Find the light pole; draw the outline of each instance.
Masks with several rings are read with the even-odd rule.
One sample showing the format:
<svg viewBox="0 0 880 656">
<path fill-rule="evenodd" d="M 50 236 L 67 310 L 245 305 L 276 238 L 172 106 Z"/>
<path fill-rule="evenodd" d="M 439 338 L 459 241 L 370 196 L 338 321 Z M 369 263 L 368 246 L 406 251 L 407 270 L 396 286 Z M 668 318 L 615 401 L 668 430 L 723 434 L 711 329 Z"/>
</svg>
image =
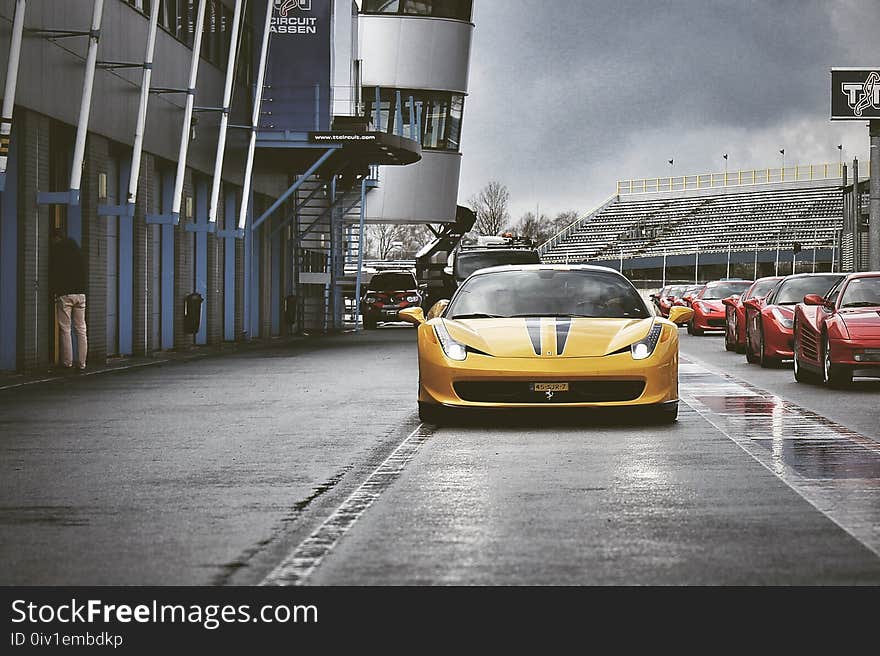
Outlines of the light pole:
<svg viewBox="0 0 880 656">
<path fill-rule="evenodd" d="M 726 277 L 729 278 L 730 276 L 730 271 L 731 249 L 731 245 L 729 242 L 728 246 L 727 259 L 727 272 Z"/>
<path fill-rule="evenodd" d="M 759 245 L 756 241 L 755 247 L 754 268 L 754 272 L 753 279 L 757 281 L 758 273 L 758 253 Z"/>
<path fill-rule="evenodd" d="M 781 175 L 780 180 L 784 182 L 785 168 L 785 149 L 783 148 L 778 151 L 781 155 Z"/>
</svg>

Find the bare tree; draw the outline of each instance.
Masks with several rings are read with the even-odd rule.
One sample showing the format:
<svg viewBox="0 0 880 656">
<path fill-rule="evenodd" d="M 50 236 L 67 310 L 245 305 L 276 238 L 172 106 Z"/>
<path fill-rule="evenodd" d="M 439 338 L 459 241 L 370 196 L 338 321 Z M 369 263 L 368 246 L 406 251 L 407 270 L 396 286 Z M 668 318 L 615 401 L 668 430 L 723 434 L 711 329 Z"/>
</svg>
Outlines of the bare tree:
<svg viewBox="0 0 880 656">
<path fill-rule="evenodd" d="M 566 211 L 558 214 L 552 219 L 543 213 L 538 219 L 533 212 L 528 212 L 521 217 L 518 222 L 511 226 L 511 230 L 519 237 L 529 239 L 536 245 L 541 244 L 576 220 L 579 215 L 574 211 Z"/>
<path fill-rule="evenodd" d="M 479 234 L 490 236 L 498 235 L 510 220 L 508 208 L 510 195 L 507 187 L 499 182 L 492 180 L 469 201 L 477 217 L 475 229 Z"/>
<path fill-rule="evenodd" d="M 396 260 L 409 258 L 431 239 L 431 234 L 425 225 L 375 224 L 366 226 L 366 253 L 379 260 L 390 260 L 394 254 Z"/>
</svg>

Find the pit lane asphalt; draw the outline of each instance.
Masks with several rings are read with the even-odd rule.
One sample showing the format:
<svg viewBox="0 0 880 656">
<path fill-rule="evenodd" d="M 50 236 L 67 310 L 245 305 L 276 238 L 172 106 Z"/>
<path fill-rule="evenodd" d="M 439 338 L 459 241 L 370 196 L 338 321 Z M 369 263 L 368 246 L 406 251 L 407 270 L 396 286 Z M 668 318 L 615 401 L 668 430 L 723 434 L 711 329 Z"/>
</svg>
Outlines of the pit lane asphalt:
<svg viewBox="0 0 880 656">
<path fill-rule="evenodd" d="M 421 436 L 395 474 L 339 537 L 303 582 L 310 584 L 702 583 L 813 584 L 880 583 L 880 559 L 690 407 L 684 408 L 677 426 L 660 427 L 597 417 L 564 421 L 496 415 L 444 428 L 421 427 L 414 415 L 416 372 L 414 330 L 391 327 L 368 333 L 320 339 L 294 346 L 183 364 L 179 363 L 0 392 L 0 552 L 3 584 L 252 584 L 262 581 L 323 526 L 380 471 L 399 444 L 421 430 Z M 727 362 L 718 339 L 682 337 L 683 355 Z M 762 372 L 754 366 L 755 384 L 784 385 L 790 371 Z M 834 418 L 864 433 L 861 414 L 852 422 L 845 411 Z M 819 389 L 792 391 L 806 401 L 828 394 Z"/>
<path fill-rule="evenodd" d="M 691 336 L 681 329 L 680 334 L 680 350 L 683 357 L 704 363 L 712 368 L 769 391 L 880 442 L 880 413 L 877 405 L 880 400 L 880 378 L 855 378 L 852 386 L 843 390 L 829 389 L 819 384 L 803 384 L 795 382 L 791 362 L 785 362 L 777 369 L 762 369 L 760 365 L 746 363 L 745 355 L 725 351 L 723 333 L 708 333 L 702 337 Z"/>
</svg>

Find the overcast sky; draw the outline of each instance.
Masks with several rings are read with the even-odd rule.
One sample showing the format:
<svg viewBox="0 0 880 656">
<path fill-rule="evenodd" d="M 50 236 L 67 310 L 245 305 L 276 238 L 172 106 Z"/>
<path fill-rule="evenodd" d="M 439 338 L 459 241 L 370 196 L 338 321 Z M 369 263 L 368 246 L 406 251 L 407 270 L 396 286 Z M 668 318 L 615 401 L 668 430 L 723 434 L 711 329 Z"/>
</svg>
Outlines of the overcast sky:
<svg viewBox="0 0 880 656">
<path fill-rule="evenodd" d="M 513 219 L 540 204 L 541 212 L 551 214 L 572 208 L 584 213 L 615 192 L 616 180 L 670 175 L 669 159 L 674 159 L 674 175 L 724 171 L 723 153 L 729 153 L 729 170 L 781 165 L 779 149 L 784 148 L 786 165 L 837 162 L 841 143 L 847 160 L 868 156 L 868 136 L 865 122 L 830 122 L 830 67 L 835 66 L 880 66 L 880 0 L 544 0 L 475 0 L 470 92 L 465 108 L 460 203 L 464 204 L 493 177 L 509 187 Z"/>
</svg>

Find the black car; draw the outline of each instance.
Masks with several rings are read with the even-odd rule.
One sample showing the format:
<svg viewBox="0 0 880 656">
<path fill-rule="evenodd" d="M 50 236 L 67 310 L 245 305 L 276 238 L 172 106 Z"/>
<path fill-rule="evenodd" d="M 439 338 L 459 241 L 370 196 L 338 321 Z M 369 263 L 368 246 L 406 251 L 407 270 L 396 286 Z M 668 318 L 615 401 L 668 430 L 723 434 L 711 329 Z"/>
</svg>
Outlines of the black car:
<svg viewBox="0 0 880 656">
<path fill-rule="evenodd" d="M 472 274 L 481 269 L 504 265 L 540 264 L 540 259 L 538 251 L 520 240 L 506 239 L 504 243 L 497 245 L 464 246 L 454 252 L 449 273 L 453 279 L 456 288 Z"/>
<path fill-rule="evenodd" d="M 378 324 L 384 322 L 394 322 L 399 320 L 399 311 L 412 307 L 421 307 L 423 300 L 423 292 L 411 271 L 403 270 L 379 272 L 372 277 L 362 298 L 361 307 L 364 328 L 370 330 L 377 328 Z"/>
</svg>

